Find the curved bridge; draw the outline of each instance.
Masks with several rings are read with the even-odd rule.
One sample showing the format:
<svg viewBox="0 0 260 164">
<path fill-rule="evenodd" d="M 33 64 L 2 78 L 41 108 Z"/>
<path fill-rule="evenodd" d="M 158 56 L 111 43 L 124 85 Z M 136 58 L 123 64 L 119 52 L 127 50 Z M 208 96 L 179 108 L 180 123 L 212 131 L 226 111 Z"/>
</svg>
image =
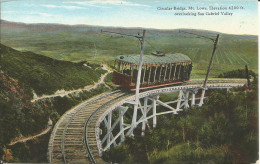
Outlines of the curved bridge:
<svg viewBox="0 0 260 164">
<path fill-rule="evenodd" d="M 120 144 L 124 141 L 125 136 L 133 136 L 137 133 L 134 130 L 138 128 L 142 130 L 141 134 L 144 135 L 145 128 L 152 128 L 148 123 L 152 123 L 152 127 L 156 127 L 157 121 L 157 116 L 167 114 L 178 114 L 178 112 L 190 106 L 197 105 L 201 106 L 205 98 L 203 93 L 202 95 L 200 90 L 219 89 L 229 89 L 233 87 L 240 87 L 246 84 L 246 80 L 242 79 L 212 79 L 208 81 L 207 89 L 202 87 L 203 80 L 193 80 L 187 83 L 181 85 L 155 89 L 141 92 L 139 97 L 139 101 L 135 103 L 135 97 L 134 93 L 121 92 L 120 90 L 100 95 L 86 101 L 67 112 L 66 112 L 56 124 L 52 132 L 49 142 L 49 147 L 48 158 L 50 163 L 104 163 L 101 158 L 102 152 L 105 151 L 111 147 Z M 165 93 L 173 93 L 173 100 L 166 102 L 159 101 L 159 95 Z M 137 111 L 134 111 L 133 105 L 138 104 Z M 152 122 L 147 121 L 152 118 Z"/>
</svg>

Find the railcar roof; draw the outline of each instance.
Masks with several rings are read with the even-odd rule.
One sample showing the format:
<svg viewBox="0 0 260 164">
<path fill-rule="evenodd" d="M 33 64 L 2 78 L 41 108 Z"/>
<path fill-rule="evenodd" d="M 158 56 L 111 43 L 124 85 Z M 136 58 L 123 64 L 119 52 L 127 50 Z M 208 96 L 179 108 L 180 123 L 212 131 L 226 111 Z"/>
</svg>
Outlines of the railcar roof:
<svg viewBox="0 0 260 164">
<path fill-rule="evenodd" d="M 144 55 L 143 58 L 143 63 L 144 65 L 151 64 L 161 64 L 172 63 L 187 62 L 191 62 L 191 59 L 186 55 L 180 53 L 177 53 L 173 54 L 167 54 L 164 56 L 148 55 Z M 129 56 L 117 56 L 116 59 L 117 60 L 125 63 L 138 65 L 139 63 L 139 61 L 140 55 L 131 55 Z"/>
</svg>

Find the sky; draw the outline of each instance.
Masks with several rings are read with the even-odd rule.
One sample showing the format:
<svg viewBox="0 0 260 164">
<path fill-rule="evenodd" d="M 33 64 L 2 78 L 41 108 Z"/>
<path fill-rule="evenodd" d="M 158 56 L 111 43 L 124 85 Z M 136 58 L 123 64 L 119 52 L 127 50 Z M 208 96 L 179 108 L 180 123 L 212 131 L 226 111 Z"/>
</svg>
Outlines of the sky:
<svg viewBox="0 0 260 164">
<path fill-rule="evenodd" d="M 125 27 L 138 27 L 145 28 L 168 29 L 188 28 L 189 29 L 201 29 L 233 34 L 243 34 L 258 35 L 257 0 L 196 0 L 140 0 L 1 0 L 1 19 L 14 22 L 33 23 L 50 23 L 69 24 L 71 25 L 80 24 L 106 26 Z M 210 10 L 210 6 L 218 9 L 214 10 Z M 203 15 L 198 15 L 198 12 L 205 14 Z M 207 15 L 211 13 L 216 15 Z M 230 15 L 221 15 L 225 13 Z M 190 6 L 194 9 L 189 9 Z"/>
</svg>

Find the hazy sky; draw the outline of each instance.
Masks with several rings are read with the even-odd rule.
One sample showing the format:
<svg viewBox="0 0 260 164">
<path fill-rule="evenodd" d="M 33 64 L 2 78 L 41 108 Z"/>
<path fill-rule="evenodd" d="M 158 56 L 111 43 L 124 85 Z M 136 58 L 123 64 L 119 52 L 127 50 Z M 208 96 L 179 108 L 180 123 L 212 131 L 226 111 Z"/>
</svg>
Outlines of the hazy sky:
<svg viewBox="0 0 260 164">
<path fill-rule="evenodd" d="M 50 23 L 73 24 L 82 24 L 108 26 L 135 27 L 166 29 L 186 28 L 212 30 L 226 33 L 239 34 L 250 34 L 257 35 L 257 27 L 258 22 L 257 15 L 257 0 L 201 0 L 181 0 L 183 1 L 175 0 L 108 0 L 15 0 L 1 0 L 1 19 L 11 21 L 29 23 Z M 194 10 L 174 10 L 174 7 L 188 8 L 193 6 Z M 227 8 L 222 10 L 210 10 L 209 11 L 209 6 Z M 205 14 L 208 12 L 215 12 L 219 14 L 213 16 Z M 221 12 L 225 12 L 232 13 L 232 15 L 221 15 Z M 198 10 L 197 7 L 206 7 L 208 10 Z M 188 16 L 178 16 L 175 14 L 191 14 Z M 163 8 L 168 8 L 172 8 L 172 10 L 160 10 Z M 204 16 L 198 16 L 198 12 L 204 13 Z M 232 5 L 238 8 L 231 10 Z"/>
</svg>

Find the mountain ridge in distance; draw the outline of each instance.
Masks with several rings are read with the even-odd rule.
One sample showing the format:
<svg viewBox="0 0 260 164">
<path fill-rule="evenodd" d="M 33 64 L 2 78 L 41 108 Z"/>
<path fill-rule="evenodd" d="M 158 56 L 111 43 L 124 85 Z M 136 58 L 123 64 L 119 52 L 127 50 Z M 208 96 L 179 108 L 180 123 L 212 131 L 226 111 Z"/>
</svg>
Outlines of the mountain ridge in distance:
<svg viewBox="0 0 260 164">
<path fill-rule="evenodd" d="M 174 29 L 160 29 L 152 28 L 134 27 L 130 27 L 110 26 L 88 25 L 84 24 L 79 24 L 71 25 L 67 24 L 51 23 L 32 23 L 14 22 L 8 21 L 1 19 L 0 18 L 0 23 L 1 27 L 5 32 L 5 26 L 7 29 L 14 28 L 12 29 L 19 28 L 24 28 L 29 31 L 36 32 L 40 32 L 55 31 L 59 30 L 72 31 L 81 32 L 100 33 L 102 29 L 103 30 L 111 30 L 115 32 L 121 32 L 136 33 L 141 31 L 139 30 L 145 29 L 151 33 L 179 33 L 179 30 L 186 30 L 192 32 L 203 33 L 207 35 L 218 34 L 231 36 L 240 37 L 248 37 L 252 39 L 257 39 L 257 35 L 239 34 L 229 34 L 215 31 L 200 29 L 188 29 L 184 28 Z"/>
</svg>

